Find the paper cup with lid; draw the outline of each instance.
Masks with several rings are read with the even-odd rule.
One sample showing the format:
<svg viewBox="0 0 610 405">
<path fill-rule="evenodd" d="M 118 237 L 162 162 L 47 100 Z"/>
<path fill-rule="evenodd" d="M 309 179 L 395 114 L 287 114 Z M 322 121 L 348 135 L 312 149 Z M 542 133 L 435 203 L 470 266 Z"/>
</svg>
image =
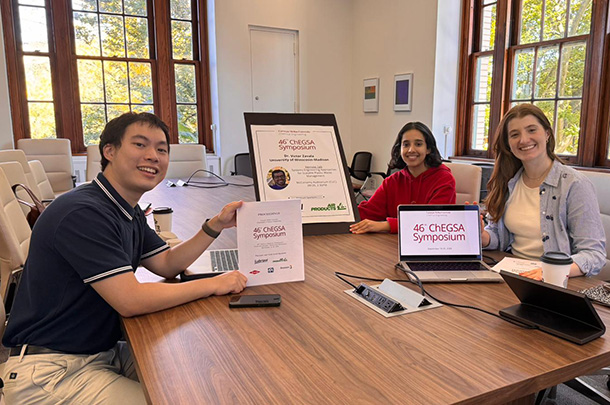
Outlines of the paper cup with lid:
<svg viewBox="0 0 610 405">
<path fill-rule="evenodd" d="M 543 280 L 548 283 L 565 288 L 567 287 L 568 280 L 571 266 L 573 262 L 572 258 L 567 254 L 562 252 L 550 251 L 551 252 L 546 252 L 541 256 L 542 266 Z"/>
<path fill-rule="evenodd" d="M 153 210 L 153 215 L 155 227 L 156 232 L 159 233 L 167 231 L 171 231 L 172 227 L 172 216 L 173 212 L 172 208 L 168 207 L 158 207 Z"/>
</svg>

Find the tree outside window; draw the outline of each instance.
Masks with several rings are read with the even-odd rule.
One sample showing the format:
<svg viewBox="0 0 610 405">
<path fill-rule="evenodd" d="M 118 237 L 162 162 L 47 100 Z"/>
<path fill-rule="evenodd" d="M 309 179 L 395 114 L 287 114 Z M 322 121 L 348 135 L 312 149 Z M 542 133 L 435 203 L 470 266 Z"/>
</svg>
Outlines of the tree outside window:
<svg viewBox="0 0 610 405">
<path fill-rule="evenodd" d="M 599 46 L 600 41 L 608 40 L 593 23 L 607 20 L 608 0 L 516 0 L 510 1 L 464 0 L 463 11 L 474 10 L 463 15 L 462 59 L 460 92 L 469 94 L 458 107 L 459 149 L 458 154 L 491 158 L 494 132 L 503 114 L 514 105 L 521 103 L 533 103 L 543 110 L 553 125 L 556 136 L 556 152 L 569 162 L 582 165 L 608 165 L 607 132 L 599 122 L 607 121 L 587 113 L 600 110 L 607 118 L 608 112 L 598 108 L 601 102 L 601 88 L 610 81 L 610 77 L 592 73 L 601 71 L 602 52 L 609 45 Z M 595 152 L 603 141 L 605 154 L 601 155 Z M 605 13 L 604 18 L 595 18 L 596 13 Z"/>
<path fill-rule="evenodd" d="M 9 81 L 17 85 L 11 87 L 11 104 L 16 138 L 71 138 L 74 152 L 83 152 L 87 145 L 98 143 L 101 130 L 109 120 L 127 111 L 155 113 L 170 125 L 172 143 L 204 143 L 210 151 L 213 145 L 209 125 L 209 78 L 204 28 L 205 0 L 170 0 L 162 3 L 148 0 L 12 0 L 2 7 L 3 22 L 17 33 L 14 38 L 6 38 L 7 56 L 18 62 L 9 67 Z"/>
</svg>

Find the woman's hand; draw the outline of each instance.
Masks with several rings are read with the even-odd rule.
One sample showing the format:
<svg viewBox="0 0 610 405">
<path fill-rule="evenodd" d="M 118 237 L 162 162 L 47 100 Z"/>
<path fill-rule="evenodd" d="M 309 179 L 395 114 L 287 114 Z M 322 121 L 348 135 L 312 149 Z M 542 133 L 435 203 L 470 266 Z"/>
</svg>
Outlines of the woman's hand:
<svg viewBox="0 0 610 405">
<path fill-rule="evenodd" d="M 355 234 L 358 234 L 374 232 L 390 232 L 390 225 L 388 221 L 374 221 L 366 219 L 350 226 L 350 231 Z"/>
<path fill-rule="evenodd" d="M 490 242 L 490 238 L 491 239 L 489 234 L 485 229 L 486 224 L 484 219 L 484 215 L 482 213 L 480 216 L 480 222 L 481 236 L 482 246 L 483 248 L 488 246 Z M 478 202 L 474 201 L 471 205 L 478 205 Z M 470 204 L 467 200 L 464 204 L 468 205 Z"/>
</svg>

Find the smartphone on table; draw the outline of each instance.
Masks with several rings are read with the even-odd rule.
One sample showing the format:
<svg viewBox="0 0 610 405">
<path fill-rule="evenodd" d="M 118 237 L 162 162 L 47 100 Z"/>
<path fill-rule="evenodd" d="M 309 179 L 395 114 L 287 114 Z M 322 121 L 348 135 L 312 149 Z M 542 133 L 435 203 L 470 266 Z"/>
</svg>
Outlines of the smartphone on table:
<svg viewBox="0 0 610 405">
<path fill-rule="evenodd" d="M 269 294 L 265 295 L 244 295 L 232 296 L 229 302 L 229 307 L 232 308 L 255 307 L 275 307 L 280 306 L 281 302 L 281 296 L 278 294 Z"/>
</svg>

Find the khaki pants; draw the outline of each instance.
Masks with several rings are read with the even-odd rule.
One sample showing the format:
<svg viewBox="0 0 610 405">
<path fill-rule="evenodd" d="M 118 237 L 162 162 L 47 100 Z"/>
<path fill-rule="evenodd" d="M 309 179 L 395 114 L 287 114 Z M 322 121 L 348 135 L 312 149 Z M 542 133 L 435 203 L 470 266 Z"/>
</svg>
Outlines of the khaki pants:
<svg viewBox="0 0 610 405">
<path fill-rule="evenodd" d="M 3 376 L 6 405 L 17 404 L 146 404 L 145 397 L 136 375 L 131 355 L 125 343 L 119 343 L 111 350 L 92 355 L 52 354 L 39 354 L 20 356 L 11 356 L 6 363 Z"/>
</svg>

